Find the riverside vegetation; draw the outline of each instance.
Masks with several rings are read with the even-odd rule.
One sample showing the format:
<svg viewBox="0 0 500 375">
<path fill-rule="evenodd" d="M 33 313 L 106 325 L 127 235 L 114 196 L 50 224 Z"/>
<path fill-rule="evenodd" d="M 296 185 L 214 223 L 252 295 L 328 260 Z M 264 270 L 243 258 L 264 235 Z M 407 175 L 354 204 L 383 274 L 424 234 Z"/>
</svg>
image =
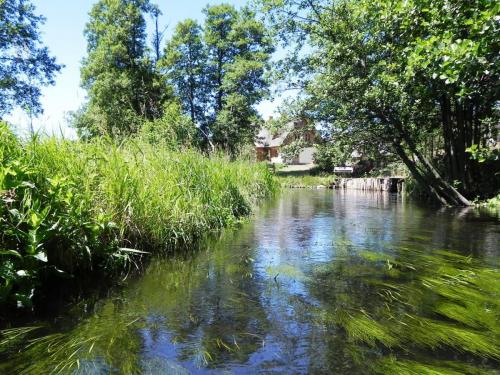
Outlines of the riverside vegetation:
<svg viewBox="0 0 500 375">
<path fill-rule="evenodd" d="M 304 133 L 321 124 L 322 141 L 314 158 L 324 173 L 358 155 L 364 160 L 394 174 L 403 165 L 413 190 L 445 206 L 470 206 L 476 199 L 490 199 L 488 205 L 498 206 L 500 179 L 498 80 L 500 76 L 498 58 L 500 5 L 492 1 L 404 0 L 256 0 L 238 9 L 230 4 L 206 6 L 201 21 L 185 20 L 177 25 L 168 41 L 160 25 L 161 8 L 149 0 L 94 0 L 84 32 L 88 47 L 81 66 L 81 84 L 87 95 L 80 109 L 67 116 L 78 141 L 36 135 L 32 119 L 42 113 L 42 87 L 52 85 L 63 67 L 43 44 L 40 28 L 44 20 L 30 0 L 0 0 L 0 361 L 0 373 L 180 373 L 218 370 L 231 372 L 431 374 L 492 373 L 499 367 L 498 216 L 483 215 L 480 209 L 431 211 L 386 195 L 312 190 L 285 193 L 273 208 L 264 206 L 254 221 L 216 239 L 206 235 L 241 221 L 256 203 L 274 194 L 281 184 L 265 164 L 257 164 L 244 157 L 263 121 L 256 108 L 269 94 L 273 76 L 277 87 L 297 92 L 271 128 L 296 119 L 305 119 Z M 66 301 L 64 292 L 97 291 L 88 286 L 140 269 L 147 254 L 172 254 L 165 259 L 153 256 L 146 272 L 119 288 L 105 288 L 107 295 L 86 295 L 60 310 L 54 301 Z M 2 120 L 17 108 L 29 115 L 31 138 L 18 138 Z M 334 176 L 283 177 L 282 186 L 329 185 Z M 282 155 L 296 153 L 308 144 L 292 133 L 293 141 Z M 274 65 L 272 55 L 280 40 L 286 52 Z"/>
<path fill-rule="evenodd" d="M 167 147 L 154 146 L 140 139 L 128 139 L 119 144 L 100 139 L 90 142 L 35 138 L 26 142 L 19 141 L 3 122 L 0 126 L 0 231 L 2 235 L 0 254 L 0 304 L 31 306 L 41 292 L 45 280 L 67 278 L 77 279 L 90 272 L 106 271 L 111 274 L 129 269 L 144 252 L 165 252 L 175 247 L 189 244 L 212 230 L 233 224 L 240 218 L 250 213 L 252 205 L 275 191 L 276 185 L 266 166 L 245 161 L 230 161 L 224 155 L 208 157 L 189 149 L 177 151 Z"/>
</svg>

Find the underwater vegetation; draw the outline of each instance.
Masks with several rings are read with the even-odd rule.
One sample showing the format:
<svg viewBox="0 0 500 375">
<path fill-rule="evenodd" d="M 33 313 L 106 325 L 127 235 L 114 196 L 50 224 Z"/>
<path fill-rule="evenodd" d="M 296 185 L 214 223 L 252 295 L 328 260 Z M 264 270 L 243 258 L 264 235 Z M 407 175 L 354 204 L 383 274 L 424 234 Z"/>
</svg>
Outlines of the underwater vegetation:
<svg viewBox="0 0 500 375">
<path fill-rule="evenodd" d="M 311 291 L 321 303 L 320 307 L 311 309 L 315 320 L 330 330 L 342 329 L 347 343 L 343 349 L 354 362 L 366 368 L 366 373 L 425 374 L 474 374 L 491 373 L 500 363 L 500 274 L 495 266 L 488 266 L 471 257 L 444 250 L 427 251 L 413 247 L 398 247 L 390 254 L 365 251 L 318 268 L 310 284 Z"/>
<path fill-rule="evenodd" d="M 265 269 L 267 282 L 252 274 L 253 262 L 247 255 L 228 252 L 228 245 L 237 239 L 232 235 L 221 244 L 201 252 L 197 257 L 176 258 L 153 263 L 146 274 L 129 288 L 126 294 L 119 293 L 90 307 L 91 312 L 72 329 L 62 333 L 43 325 L 5 330 L 0 335 L 0 358 L 5 355 L 10 359 L 0 366 L 0 371 L 17 371 L 22 374 L 41 373 L 115 373 L 137 374 L 153 368 L 180 374 L 187 373 L 184 364 L 190 363 L 199 368 L 213 369 L 228 363 L 247 363 L 253 354 L 265 347 L 267 338 L 281 334 L 287 318 L 282 316 L 280 321 L 272 321 L 259 298 L 260 293 L 268 293 L 257 284 L 263 282 L 286 296 L 279 303 L 295 312 L 297 321 L 307 322 L 310 326 L 301 338 L 311 347 L 310 373 L 409 374 L 493 374 L 500 363 L 499 292 L 500 276 L 494 265 L 488 265 L 478 260 L 449 251 L 426 251 L 416 248 L 397 248 L 390 254 L 362 251 L 316 266 L 307 276 L 301 271 L 290 266 Z M 152 341 L 166 348 L 175 347 L 175 359 L 150 356 L 147 351 Z M 285 290 L 287 283 L 304 282 L 314 300 L 306 300 Z"/>
</svg>

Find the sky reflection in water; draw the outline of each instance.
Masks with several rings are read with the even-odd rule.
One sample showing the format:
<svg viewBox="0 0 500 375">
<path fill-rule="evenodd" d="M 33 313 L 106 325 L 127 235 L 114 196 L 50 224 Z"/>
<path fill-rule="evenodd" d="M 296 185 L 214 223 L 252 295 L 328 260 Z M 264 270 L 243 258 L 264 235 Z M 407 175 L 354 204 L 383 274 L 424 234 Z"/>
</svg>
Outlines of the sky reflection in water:
<svg viewBox="0 0 500 375">
<path fill-rule="evenodd" d="M 74 307 L 65 318 L 44 324 L 50 326 L 18 337 L 36 338 L 27 349 L 0 364 L 0 371 L 48 372 L 56 368 L 64 373 L 103 374 L 107 373 L 196 374 L 229 372 L 237 374 L 272 373 L 362 374 L 367 373 L 425 373 L 432 370 L 450 374 L 491 372 L 499 366 L 500 355 L 498 250 L 500 235 L 498 215 L 486 215 L 476 210 L 436 210 L 402 202 L 398 196 L 363 192 L 291 191 L 260 209 L 254 218 L 237 230 L 224 232 L 220 239 L 207 241 L 196 254 L 167 260 L 154 260 L 145 274 L 108 298 Z M 27 345 L 21 341 L 13 347 Z"/>
</svg>

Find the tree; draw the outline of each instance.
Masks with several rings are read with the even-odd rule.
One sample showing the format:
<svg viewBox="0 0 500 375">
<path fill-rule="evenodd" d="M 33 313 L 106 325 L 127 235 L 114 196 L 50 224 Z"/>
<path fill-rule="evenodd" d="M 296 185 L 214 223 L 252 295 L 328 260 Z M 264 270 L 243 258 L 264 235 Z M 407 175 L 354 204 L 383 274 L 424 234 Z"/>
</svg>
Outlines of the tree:
<svg viewBox="0 0 500 375">
<path fill-rule="evenodd" d="M 225 4 L 205 8 L 204 12 L 206 16 L 204 28 L 204 33 L 208 59 L 208 80 L 212 101 L 210 117 L 210 129 L 215 143 L 230 152 L 234 152 L 243 143 L 252 141 L 257 128 L 258 115 L 254 107 L 267 93 L 269 83 L 265 76 L 271 54 L 274 50 L 271 40 L 263 23 L 257 20 L 254 13 L 247 8 L 237 11 L 233 6 Z"/>
<path fill-rule="evenodd" d="M 164 114 L 161 118 L 145 122 L 138 135 L 149 143 L 172 149 L 178 149 L 184 147 L 193 147 L 197 145 L 196 133 L 196 129 L 190 118 L 182 113 L 179 103 L 172 102 L 165 106 Z"/>
<path fill-rule="evenodd" d="M 43 111 L 40 103 L 41 87 L 54 84 L 54 76 L 61 70 L 62 66 L 56 63 L 56 59 L 50 55 L 47 47 L 43 46 L 40 36 L 39 27 L 46 20 L 42 16 L 35 14 L 35 8 L 28 0 L 0 0 L 0 116 L 8 114 L 16 105 L 30 112 L 30 116 L 39 114 Z"/>
<path fill-rule="evenodd" d="M 202 126 L 206 125 L 205 115 L 207 103 L 207 86 L 206 67 L 207 59 L 205 47 L 203 43 L 203 34 L 200 25 L 195 21 L 191 19 L 187 19 L 176 26 L 173 36 L 166 46 L 164 56 L 160 64 L 166 71 L 166 77 L 175 89 L 175 93 L 180 99 L 184 111 L 188 113 L 193 123 Z"/>
<path fill-rule="evenodd" d="M 255 19 L 255 13 L 246 8 L 238 11 L 234 6 L 225 4 L 214 6 L 208 6 L 204 11 L 206 18 L 202 29 L 194 20 L 187 20 L 177 25 L 172 39 L 168 42 L 161 65 L 165 70 L 168 81 L 174 86 L 177 94 L 180 98 L 184 112 L 190 115 L 206 142 L 214 144 L 234 155 L 241 144 L 252 142 L 260 119 L 254 107 L 267 94 L 269 82 L 265 75 L 268 68 L 270 56 L 273 51 L 272 42 L 263 23 Z"/>
<path fill-rule="evenodd" d="M 88 46 L 88 56 L 84 59 L 81 71 L 82 85 L 88 92 L 88 102 L 77 116 L 74 123 L 82 135 L 91 136 L 99 134 L 108 134 L 114 136 L 121 136 L 137 132 L 144 121 L 161 117 L 164 103 L 170 98 L 171 93 L 158 72 L 150 56 L 146 44 L 146 22 L 143 15 L 151 11 L 156 16 L 157 8 L 151 6 L 148 0 L 100 0 L 93 7 L 90 13 L 90 20 L 87 24 L 85 30 Z"/>
<path fill-rule="evenodd" d="M 466 146 L 475 141 L 484 142 L 488 120 L 495 117 L 498 71 L 498 5 L 488 0 L 450 2 L 446 0 L 399 1 L 361 0 L 280 1 L 260 0 L 261 8 L 287 43 L 294 41 L 297 47 L 292 56 L 282 66 L 282 76 L 300 76 L 304 95 L 303 105 L 309 116 L 329 124 L 331 133 L 349 134 L 355 140 L 378 145 L 379 149 L 389 148 L 404 162 L 416 180 L 440 203 L 455 205 L 468 205 L 469 201 L 464 195 L 472 195 L 464 175 L 473 169 L 465 153 Z M 430 138 L 441 144 L 450 160 L 460 158 L 461 164 L 454 173 L 450 163 L 441 166 L 434 146 L 430 151 L 426 145 Z M 449 110 L 445 97 L 453 102 L 453 110 Z M 457 179 L 459 190 L 450 183 Z M 309 50 L 299 49 L 304 45 L 310 45 Z M 448 142 L 455 143 L 453 147 L 448 146 Z"/>
<path fill-rule="evenodd" d="M 154 33 L 152 37 L 152 43 L 155 61 L 156 65 L 162 57 L 161 51 L 162 41 L 165 35 L 167 27 L 164 27 L 161 31 L 159 25 L 159 21 L 160 15 L 162 15 L 161 11 L 157 5 L 152 5 L 150 8 L 150 15 L 152 16 L 154 23 Z"/>
</svg>

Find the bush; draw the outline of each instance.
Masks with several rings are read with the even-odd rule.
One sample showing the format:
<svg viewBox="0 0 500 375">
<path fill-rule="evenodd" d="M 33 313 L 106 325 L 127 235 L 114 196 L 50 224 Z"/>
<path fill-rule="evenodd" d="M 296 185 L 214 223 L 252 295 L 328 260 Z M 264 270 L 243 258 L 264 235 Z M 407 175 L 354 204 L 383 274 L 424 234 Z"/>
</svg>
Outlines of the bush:
<svg viewBox="0 0 500 375">
<path fill-rule="evenodd" d="M 165 107 L 163 116 L 156 120 L 145 122 L 142 126 L 139 132 L 139 137 L 151 144 L 160 144 L 171 149 L 179 148 L 179 146 L 193 146 L 198 141 L 197 136 L 197 130 L 195 126 L 189 118 L 182 114 L 180 106 L 174 102 Z"/>
<path fill-rule="evenodd" d="M 336 166 L 345 166 L 347 161 L 350 160 L 351 151 L 346 147 L 336 143 L 332 142 L 326 142 L 326 143 L 318 145 L 314 158 L 316 164 L 319 170 L 326 172 L 333 172 Z"/>
</svg>

